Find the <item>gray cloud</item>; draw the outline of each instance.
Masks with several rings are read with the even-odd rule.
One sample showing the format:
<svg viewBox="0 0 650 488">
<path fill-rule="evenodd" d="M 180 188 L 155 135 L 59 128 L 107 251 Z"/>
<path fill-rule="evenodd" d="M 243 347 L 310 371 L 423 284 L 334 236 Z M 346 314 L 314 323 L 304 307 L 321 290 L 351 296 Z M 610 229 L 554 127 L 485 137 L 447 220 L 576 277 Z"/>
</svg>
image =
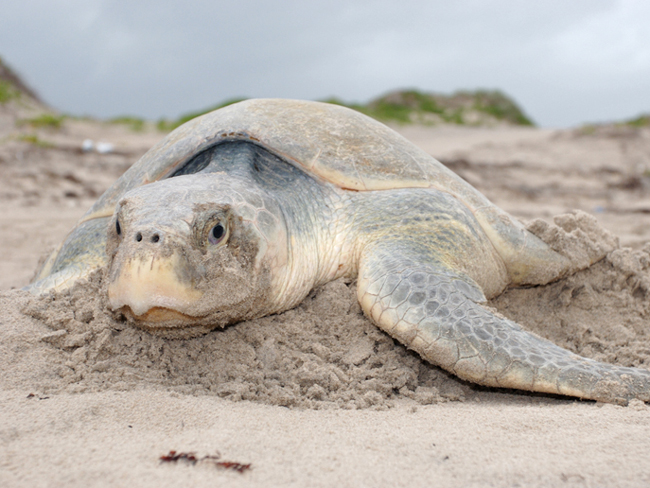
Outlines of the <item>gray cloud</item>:
<svg viewBox="0 0 650 488">
<path fill-rule="evenodd" d="M 66 2 L 35 0 L 4 5 L 0 24 L 0 53 L 49 103 L 66 112 L 103 116 L 134 114 L 151 118 L 172 117 L 236 96 L 281 97 L 316 99 L 335 95 L 350 101 L 364 101 L 393 88 L 414 87 L 428 91 L 449 92 L 463 88 L 499 88 L 512 95 L 539 124 L 561 127 L 587 121 L 625 118 L 650 109 L 650 48 L 645 31 L 650 23 L 650 3 L 642 1 L 587 0 L 531 2 L 509 0 L 415 1 L 354 1 L 333 0 L 326 2 L 196 1 L 192 2 L 71 0 Z"/>
</svg>

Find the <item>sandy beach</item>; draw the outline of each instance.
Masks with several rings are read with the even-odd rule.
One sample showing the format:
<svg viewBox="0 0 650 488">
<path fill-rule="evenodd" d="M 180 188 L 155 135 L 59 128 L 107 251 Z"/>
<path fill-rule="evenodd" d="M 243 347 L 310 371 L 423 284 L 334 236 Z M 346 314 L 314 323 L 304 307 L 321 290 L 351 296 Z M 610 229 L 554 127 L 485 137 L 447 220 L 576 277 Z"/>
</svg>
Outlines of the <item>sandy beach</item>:
<svg viewBox="0 0 650 488">
<path fill-rule="evenodd" d="M 455 486 L 647 486 L 650 482 L 650 407 L 637 400 L 624 407 L 548 395 L 484 388 L 466 383 L 425 362 L 372 325 L 362 314 L 351 283 L 334 282 L 314 292 L 297 309 L 229 327 L 186 342 L 163 339 L 115 320 L 101 297 L 101 272 L 68 293 L 37 299 L 18 289 L 28 283 L 42 258 L 61 240 L 98 196 L 164 134 L 149 129 L 135 133 L 125 126 L 86 120 L 66 120 L 59 130 L 16 125 L 17 115 L 6 109 L 0 115 L 0 415 L 0 487 L 115 486 Z M 555 218 L 576 209 L 595 217 L 594 239 L 616 248 L 593 267 L 545 287 L 509 290 L 489 304 L 528 329 L 586 357 L 620 365 L 650 368 L 650 130 L 605 126 L 591 131 L 500 127 L 408 126 L 395 129 L 473 184 L 491 200 L 539 233 L 570 235 L 575 216 Z M 113 150 L 105 154 L 80 150 L 84 140 L 111 142 Z M 170 451 L 194 454 L 198 461 L 161 461 Z"/>
</svg>

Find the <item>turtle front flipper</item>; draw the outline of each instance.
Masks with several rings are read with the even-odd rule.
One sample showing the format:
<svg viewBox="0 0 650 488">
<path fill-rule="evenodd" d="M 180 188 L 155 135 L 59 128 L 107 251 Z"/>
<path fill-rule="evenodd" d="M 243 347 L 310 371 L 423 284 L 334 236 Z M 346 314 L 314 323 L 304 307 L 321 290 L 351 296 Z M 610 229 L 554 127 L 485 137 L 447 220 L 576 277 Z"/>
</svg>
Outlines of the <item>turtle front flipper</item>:
<svg viewBox="0 0 650 488">
<path fill-rule="evenodd" d="M 492 387 L 502 387 L 566 395 L 608 402 L 622 403 L 634 398 L 650 402 L 650 371 L 611 365 L 584 358 L 522 329 L 518 324 L 495 313 L 484 306 L 485 298 L 483 292 L 471 278 L 447 265 L 441 260 L 432 260 L 430 255 L 425 259 L 416 251 L 411 252 L 408 245 L 393 241 L 372 245 L 364 250 L 360 265 L 358 283 L 358 298 L 365 313 L 381 328 L 429 361 L 468 381 Z"/>
<path fill-rule="evenodd" d="M 93 271 L 107 264 L 106 248 L 107 228 L 112 217 L 98 217 L 81 223 L 71 232 L 63 243 L 51 254 L 37 274 L 32 283 L 22 288 L 36 295 L 42 294 L 52 291 L 61 291 L 72 287 L 77 280 L 88 277 Z"/>
</svg>

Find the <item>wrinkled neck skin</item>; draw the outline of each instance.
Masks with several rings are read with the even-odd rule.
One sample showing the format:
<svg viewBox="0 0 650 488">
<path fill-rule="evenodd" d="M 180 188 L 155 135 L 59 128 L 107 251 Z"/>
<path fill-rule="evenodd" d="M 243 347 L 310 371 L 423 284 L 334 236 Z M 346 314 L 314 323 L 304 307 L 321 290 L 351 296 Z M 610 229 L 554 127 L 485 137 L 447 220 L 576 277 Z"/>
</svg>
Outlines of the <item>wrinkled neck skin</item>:
<svg viewBox="0 0 650 488">
<path fill-rule="evenodd" d="M 356 268 L 351 251 L 354 245 L 344 231 L 349 221 L 347 195 L 331 185 L 318 183 L 312 181 L 298 187 L 288 188 L 285 195 L 280 198 L 280 208 L 286 224 L 287 260 L 286 266 L 276 268 L 272 281 L 273 295 L 277 298 L 273 313 L 289 309 L 299 304 L 314 288 L 340 277 L 355 277 Z"/>
<path fill-rule="evenodd" d="M 265 310 L 260 315 L 282 312 L 298 305 L 314 288 L 338 278 L 356 276 L 356 264 L 353 251 L 356 243 L 348 228 L 351 221 L 348 193 L 330 184 L 316 181 L 310 175 L 298 174 L 296 180 L 292 179 L 284 184 L 270 187 L 269 183 L 260 188 L 267 208 L 275 207 L 279 228 L 265 236 L 269 246 L 265 252 L 260 251 L 258 268 L 261 275 L 267 273 L 270 290 L 267 295 L 270 299 Z M 236 174 L 228 178 L 237 178 Z"/>
</svg>

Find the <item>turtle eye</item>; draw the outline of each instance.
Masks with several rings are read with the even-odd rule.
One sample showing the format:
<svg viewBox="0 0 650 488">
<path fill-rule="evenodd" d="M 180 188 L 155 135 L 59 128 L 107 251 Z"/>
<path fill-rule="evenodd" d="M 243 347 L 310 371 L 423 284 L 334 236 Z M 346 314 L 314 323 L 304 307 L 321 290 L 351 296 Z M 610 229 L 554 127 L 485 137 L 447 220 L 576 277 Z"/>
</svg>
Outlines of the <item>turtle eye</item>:
<svg viewBox="0 0 650 488">
<path fill-rule="evenodd" d="M 192 225 L 194 236 L 194 241 L 198 247 L 204 251 L 225 245 L 231 233 L 229 217 L 225 210 L 219 209 L 208 214 L 198 212 Z"/>
<path fill-rule="evenodd" d="M 121 235 L 121 227 L 119 221 L 119 219 L 116 219 L 115 228 L 116 232 L 118 236 Z"/>
<path fill-rule="evenodd" d="M 211 244 L 215 245 L 220 243 L 224 239 L 226 232 L 225 228 L 221 222 L 219 222 L 211 228 L 208 235 L 208 240 Z"/>
</svg>

